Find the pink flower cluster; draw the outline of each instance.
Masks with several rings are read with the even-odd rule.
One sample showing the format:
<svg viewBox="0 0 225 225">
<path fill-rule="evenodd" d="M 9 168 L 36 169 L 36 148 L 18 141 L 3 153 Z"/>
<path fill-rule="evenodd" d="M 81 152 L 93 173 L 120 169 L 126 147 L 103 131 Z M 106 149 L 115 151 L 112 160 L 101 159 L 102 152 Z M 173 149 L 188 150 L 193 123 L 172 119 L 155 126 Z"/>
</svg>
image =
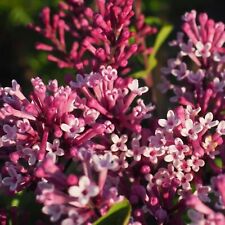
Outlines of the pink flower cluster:
<svg viewBox="0 0 225 225">
<path fill-rule="evenodd" d="M 46 7 L 42 13 L 44 28 L 34 28 L 52 41 L 52 45 L 38 44 L 38 48 L 49 51 L 56 50 L 64 55 L 61 59 L 49 54 L 49 59 L 57 62 L 59 67 L 72 67 L 82 71 L 89 67 L 94 71 L 89 73 L 81 72 L 76 75 L 76 80 L 71 80 L 67 86 L 59 86 L 57 80 L 49 81 L 47 85 L 38 77 L 31 79 L 33 89 L 28 98 L 24 95 L 18 83 L 13 79 L 12 87 L 0 88 L 0 189 L 12 195 L 22 191 L 33 190 L 37 201 L 42 205 L 42 212 L 47 215 L 51 223 L 65 225 L 89 225 L 107 213 L 110 207 L 124 199 L 128 199 L 132 207 L 129 225 L 165 224 L 172 225 L 184 225 L 188 217 L 188 224 L 199 225 L 225 225 L 224 211 L 225 207 L 225 176 L 224 172 L 225 156 L 224 138 L 225 132 L 225 119 L 224 96 L 225 79 L 223 67 L 224 24 L 216 23 L 204 14 L 199 15 L 199 25 L 196 24 L 196 12 L 185 13 L 183 29 L 187 36 L 186 41 L 183 33 L 178 34 L 178 39 L 171 44 L 181 48 L 177 58 L 169 60 L 168 67 L 162 70 L 165 75 L 163 86 L 174 90 L 176 95 L 170 99 L 179 105 L 167 111 L 167 119 L 160 119 L 156 116 L 155 106 L 150 103 L 145 104 L 143 95 L 150 98 L 149 87 L 140 85 L 140 81 L 129 77 L 121 76 L 123 72 L 120 67 L 128 68 L 128 58 L 138 49 L 135 44 L 130 45 L 129 39 L 132 35 L 129 29 L 130 19 L 133 15 L 132 1 L 111 0 L 107 1 L 96 1 L 98 12 L 84 6 L 84 0 L 70 0 L 60 4 L 60 10 L 50 22 L 50 11 Z M 77 38 L 68 54 L 66 48 L 65 32 Z M 139 12 L 139 28 L 143 26 L 143 32 L 139 38 L 143 39 L 150 31 Z M 188 70 L 188 64 L 184 61 L 187 55 L 196 65 L 196 71 Z M 7 217 L 6 210 L 0 210 L 0 222 L 6 225 Z M 92 53 L 92 57 L 86 57 L 87 52 Z M 141 41 L 140 52 L 143 46 Z"/>
<path fill-rule="evenodd" d="M 214 117 L 221 119 L 225 118 L 221 112 L 225 110 L 224 106 L 225 104 L 224 93 L 225 81 L 224 61 L 225 25 L 221 22 L 217 23 L 211 19 L 209 19 L 206 13 L 199 14 L 197 19 L 197 12 L 193 10 L 187 13 L 183 17 L 184 22 L 183 27 L 184 32 L 178 33 L 177 40 L 171 42 L 171 46 L 177 46 L 180 50 L 176 58 L 170 59 L 168 61 L 168 66 L 162 69 L 162 73 L 164 74 L 163 81 L 160 87 L 163 87 L 163 91 L 165 92 L 171 89 L 175 94 L 175 96 L 171 97 L 171 101 L 184 105 L 189 105 L 197 107 L 201 107 L 204 113 L 212 111 Z M 187 69 L 192 66 L 188 62 L 188 58 L 195 64 L 194 69 Z M 170 83 L 172 79 L 174 82 Z"/>
<path fill-rule="evenodd" d="M 49 52 L 48 60 L 55 62 L 59 68 L 74 68 L 79 71 L 97 71 L 101 65 L 110 65 L 117 69 L 120 68 L 126 72 L 131 69 L 132 65 L 128 65 L 128 60 L 134 55 L 140 54 L 144 57 L 149 55 L 152 50 L 146 43 L 146 36 L 156 33 L 156 29 L 146 24 L 144 16 L 140 11 L 141 5 L 137 5 L 136 16 L 133 8 L 134 0 L 96 0 L 95 3 L 96 10 L 91 9 L 84 0 L 67 0 L 64 2 L 59 2 L 59 11 L 51 17 L 49 8 L 47 7 L 42 10 L 41 17 L 43 24 L 42 26 L 37 26 L 31 25 L 33 29 L 50 41 L 49 44 L 41 43 L 36 44 L 37 49 Z M 131 37 L 135 40 L 133 44 L 131 42 Z M 130 30 L 131 26 L 134 28 L 132 32 Z"/>
</svg>

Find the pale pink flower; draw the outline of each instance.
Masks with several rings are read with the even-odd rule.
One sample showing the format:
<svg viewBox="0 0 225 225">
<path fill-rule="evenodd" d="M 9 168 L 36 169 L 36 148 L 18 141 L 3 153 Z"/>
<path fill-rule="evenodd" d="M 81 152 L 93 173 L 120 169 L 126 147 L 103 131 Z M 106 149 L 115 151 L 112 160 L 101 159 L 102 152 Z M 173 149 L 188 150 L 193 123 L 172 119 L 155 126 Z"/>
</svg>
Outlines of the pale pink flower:
<svg viewBox="0 0 225 225">
<path fill-rule="evenodd" d="M 190 72 L 191 71 L 187 70 L 187 65 L 184 63 L 182 63 L 180 64 L 178 69 L 174 69 L 171 71 L 171 75 L 172 74 L 176 77 L 177 77 L 178 80 L 182 80 L 187 77 L 188 77 Z"/>
<path fill-rule="evenodd" d="M 165 145 L 166 141 L 166 139 L 163 133 L 163 132 L 158 129 L 158 131 L 157 129 L 154 136 L 150 136 L 148 139 L 150 144 L 150 146 L 157 148 L 160 148 Z"/>
<path fill-rule="evenodd" d="M 217 77 L 216 76 L 213 80 L 213 89 L 215 92 L 219 92 L 223 93 L 224 92 L 225 82 L 224 80 L 221 80 Z"/>
<path fill-rule="evenodd" d="M 162 67 L 161 72 L 166 75 L 170 74 L 172 70 L 176 68 L 177 66 L 181 64 L 181 60 L 177 58 L 173 59 L 169 59 L 167 62 L 168 67 L 163 68 Z"/>
<path fill-rule="evenodd" d="M 183 152 L 179 151 L 178 150 L 175 145 L 170 145 L 172 146 L 169 146 L 167 151 L 164 157 L 164 160 L 167 162 L 174 162 L 183 160 L 184 158 L 185 157 Z"/>
<path fill-rule="evenodd" d="M 182 140 L 183 139 L 177 138 L 175 138 L 174 143 L 177 150 L 184 153 L 188 152 L 190 150 L 189 146 L 184 144 Z"/>
<path fill-rule="evenodd" d="M 213 121 L 213 114 L 210 112 L 208 112 L 205 116 L 205 118 L 201 117 L 200 116 L 199 120 L 202 126 L 207 128 L 208 129 L 209 129 L 218 125 L 219 123 L 219 121 L 217 120 Z"/>
<path fill-rule="evenodd" d="M 195 45 L 196 49 L 195 54 L 198 58 L 199 57 L 207 58 L 211 56 L 211 50 L 210 52 L 212 45 L 212 44 L 208 42 L 209 43 L 203 44 L 203 43 L 199 41 L 199 43 L 198 41 Z"/>
<path fill-rule="evenodd" d="M 111 151 L 113 152 L 120 151 L 118 150 L 123 151 L 127 151 L 128 149 L 126 144 L 124 143 L 126 143 L 128 139 L 127 135 L 122 135 L 121 137 L 117 136 L 119 135 L 113 134 L 111 135 L 111 139 L 113 143 L 113 145 L 111 145 Z"/>
<path fill-rule="evenodd" d="M 183 160 L 181 161 L 177 160 L 173 162 L 174 167 L 179 171 L 183 171 L 183 172 L 187 173 L 191 172 L 191 168 L 188 164 L 187 161 Z"/>
<path fill-rule="evenodd" d="M 153 182 L 159 186 L 161 186 L 163 182 L 164 183 L 169 183 L 170 181 L 173 177 L 168 169 L 161 167 L 163 168 L 160 168 L 154 176 L 154 180 L 156 180 Z"/>
<path fill-rule="evenodd" d="M 51 222 L 55 222 L 58 221 L 63 213 L 64 206 L 62 205 L 58 205 L 55 204 L 51 205 L 46 205 L 42 208 L 42 212 L 48 215 L 50 215 L 50 220 Z"/>
<path fill-rule="evenodd" d="M 46 150 L 48 153 L 47 152 L 46 157 L 50 157 L 55 164 L 57 157 L 58 156 L 62 156 L 64 155 L 64 151 L 61 147 L 60 149 L 60 143 L 59 139 L 54 139 L 53 144 L 52 144 L 48 142 L 47 142 L 46 146 Z"/>
<path fill-rule="evenodd" d="M 118 91 L 119 90 L 115 88 L 111 90 L 107 90 L 105 94 L 108 101 L 113 102 L 115 102 L 117 99 L 119 95 Z"/>
<path fill-rule="evenodd" d="M 187 77 L 190 82 L 194 84 L 199 85 L 202 81 L 205 76 L 205 71 L 201 69 L 200 69 L 196 72 L 191 71 L 188 75 Z"/>
<path fill-rule="evenodd" d="M 158 123 L 160 126 L 165 128 L 166 130 L 171 131 L 180 124 L 180 120 L 177 117 L 172 110 L 169 110 L 167 114 L 167 120 L 163 119 L 159 119 L 158 122 Z"/>
<path fill-rule="evenodd" d="M 112 81 L 116 80 L 118 76 L 117 75 L 117 70 L 112 68 L 111 66 L 107 66 L 105 69 L 105 66 L 101 66 L 101 71 L 103 78 L 107 81 Z"/>
<path fill-rule="evenodd" d="M 75 209 L 71 209 L 70 211 L 69 209 L 68 215 L 69 217 L 65 219 L 61 222 L 61 225 L 83 225 L 84 223 L 84 219 Z"/>
<path fill-rule="evenodd" d="M 187 173 L 185 175 L 184 173 L 179 171 L 179 172 L 176 173 L 177 178 L 181 181 L 181 185 L 184 190 L 188 190 L 191 189 L 190 181 L 191 182 L 193 178 L 193 176 L 191 173 Z"/>
<path fill-rule="evenodd" d="M 21 120 L 18 120 L 16 124 L 17 124 L 18 132 L 23 133 L 25 133 L 31 129 L 31 126 L 29 120 L 25 119 Z"/>
<path fill-rule="evenodd" d="M 187 162 L 190 167 L 191 165 L 192 170 L 196 172 L 198 172 L 201 166 L 202 168 L 205 164 L 204 160 L 200 159 L 197 157 L 193 155 L 192 154 L 191 159 L 188 159 Z"/>
<path fill-rule="evenodd" d="M 216 148 L 218 145 L 217 141 L 214 141 L 211 135 L 209 135 L 205 137 L 204 142 L 202 142 L 202 148 L 203 146 L 206 151 L 205 153 L 208 155 L 209 155 L 210 158 L 215 159 L 215 155 L 219 154 L 219 150 L 216 150 Z"/>
<path fill-rule="evenodd" d="M 58 82 L 55 78 L 54 80 L 50 80 L 48 83 L 47 89 L 50 91 L 53 91 L 51 92 L 56 93 L 58 90 Z"/>
<path fill-rule="evenodd" d="M 182 17 L 182 19 L 187 22 L 188 22 L 192 21 L 196 19 L 197 13 L 195 10 L 191 10 L 190 12 L 186 12 Z"/>
<path fill-rule="evenodd" d="M 190 139 L 195 140 L 198 138 L 198 133 L 202 131 L 203 127 L 200 123 L 195 123 L 195 125 L 192 119 L 187 119 L 184 124 L 184 128 L 181 129 L 181 135 L 185 137 L 189 137 Z"/>
<path fill-rule="evenodd" d="M 103 170 L 110 170 L 115 171 L 119 169 L 119 165 L 118 162 L 119 158 L 111 153 L 112 152 L 108 152 L 103 155 L 99 155 L 95 154 L 92 156 L 92 161 L 94 166 L 96 170 L 97 171 L 99 172 Z"/>
<path fill-rule="evenodd" d="M 87 124 L 93 124 L 99 116 L 100 114 L 99 112 L 94 109 L 86 108 L 83 113 L 83 115 L 84 119 Z"/>
<path fill-rule="evenodd" d="M 155 105 L 154 107 L 151 103 L 147 105 L 145 105 L 144 101 L 142 99 L 138 99 L 137 102 L 137 106 L 134 107 L 132 111 L 132 116 L 137 119 L 146 119 L 151 117 L 152 116 L 151 112 L 155 109 Z"/>
<path fill-rule="evenodd" d="M 181 51 L 181 55 L 184 56 L 188 55 L 193 53 L 195 49 L 193 46 L 192 40 L 191 42 L 189 39 L 187 44 L 183 42 L 183 39 L 182 42 L 180 45 Z"/>
<path fill-rule="evenodd" d="M 22 179 L 22 178 L 21 174 L 18 174 L 14 167 L 10 165 L 9 165 L 7 170 L 9 175 L 9 177 L 4 177 L 2 180 L 2 184 L 6 186 L 9 186 L 9 190 L 12 191 L 16 191 L 16 188 L 17 190 L 19 184 L 21 183 Z"/>
<path fill-rule="evenodd" d="M 85 79 L 86 77 L 86 83 L 85 81 L 84 85 L 87 83 L 88 86 L 92 88 L 97 87 L 95 86 L 99 85 L 102 80 L 102 78 L 101 74 L 100 74 L 96 72 L 91 72 L 90 74 L 86 74 Z"/>
<path fill-rule="evenodd" d="M 4 125 L 3 126 L 3 131 L 6 133 L 3 137 L 2 135 L 2 140 L 3 142 L 10 141 L 14 141 L 16 138 L 17 129 L 15 125 L 11 126 L 7 124 L 6 124 Z"/>
<path fill-rule="evenodd" d="M 191 105 L 187 105 L 187 107 L 185 109 L 185 117 L 186 119 L 193 118 L 198 115 L 198 114 L 201 110 L 201 108 L 200 107 L 193 109 Z"/>
<path fill-rule="evenodd" d="M 140 161 L 143 153 L 145 152 L 147 147 L 144 146 L 140 146 L 140 141 L 141 137 L 140 135 L 132 139 L 131 145 L 131 149 L 127 151 L 126 156 L 129 157 L 133 157 L 135 161 Z"/>
<path fill-rule="evenodd" d="M 74 138 L 77 136 L 79 135 L 77 134 L 83 132 L 85 128 L 84 129 L 84 125 L 83 123 L 80 119 L 76 118 L 71 118 L 68 124 L 64 123 L 60 124 L 62 125 L 60 126 L 63 131 L 66 132 L 69 137 Z"/>
<path fill-rule="evenodd" d="M 77 198 L 79 203 L 82 205 L 86 205 L 89 202 L 90 198 L 97 196 L 99 192 L 99 188 L 95 184 L 91 182 L 89 178 L 85 176 L 82 176 L 79 180 L 79 185 L 77 186 L 71 186 L 68 190 L 68 194 L 69 192 L 70 196 Z"/>
<path fill-rule="evenodd" d="M 209 197 L 209 193 L 211 192 L 211 187 L 209 186 L 204 186 L 201 184 L 200 184 L 196 186 L 196 194 L 201 201 L 205 202 L 209 202 L 211 201 Z"/>
<path fill-rule="evenodd" d="M 149 159 L 151 163 L 156 164 L 158 163 L 158 158 L 163 155 L 165 154 L 165 150 L 161 148 L 148 147 L 144 149 L 143 155 Z"/>
<path fill-rule="evenodd" d="M 142 95 L 142 94 L 147 92 L 148 91 L 148 87 L 144 86 L 146 87 L 140 87 L 139 89 L 139 83 L 137 79 L 134 79 L 130 84 L 129 82 L 128 88 L 134 93 L 138 95 Z"/>
<path fill-rule="evenodd" d="M 225 135 L 225 121 L 223 120 L 221 121 L 220 121 L 217 127 L 217 133 L 221 135 Z"/>
<path fill-rule="evenodd" d="M 22 150 L 25 157 L 26 156 L 28 157 L 28 161 L 27 161 L 30 166 L 36 165 L 35 164 L 38 158 L 38 152 L 40 149 L 40 148 L 39 144 L 36 144 L 31 147 L 33 148 L 25 148 Z"/>
<path fill-rule="evenodd" d="M 104 122 L 105 130 L 105 132 L 109 134 L 113 132 L 115 129 L 115 125 L 110 121 L 108 120 Z"/>
</svg>

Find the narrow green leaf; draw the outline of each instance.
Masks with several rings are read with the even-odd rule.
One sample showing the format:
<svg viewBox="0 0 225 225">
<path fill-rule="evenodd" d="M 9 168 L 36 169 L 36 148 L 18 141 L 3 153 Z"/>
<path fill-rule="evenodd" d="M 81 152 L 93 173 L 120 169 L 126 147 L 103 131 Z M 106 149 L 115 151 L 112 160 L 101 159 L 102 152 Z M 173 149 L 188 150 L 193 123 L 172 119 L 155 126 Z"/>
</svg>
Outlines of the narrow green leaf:
<svg viewBox="0 0 225 225">
<path fill-rule="evenodd" d="M 151 55 L 149 56 L 148 63 L 149 66 L 147 70 L 148 71 L 147 75 L 149 73 L 156 67 L 157 63 L 156 55 L 158 51 L 162 45 L 168 37 L 171 32 L 172 32 L 173 26 L 169 24 L 165 25 L 160 29 L 160 30 L 156 38 L 156 40 L 153 47 L 153 51 Z"/>
<path fill-rule="evenodd" d="M 112 206 L 107 213 L 107 214 L 97 220 L 93 225 L 127 225 L 129 222 L 129 220 L 131 212 L 131 206 L 128 200 L 124 200 Z"/>
<path fill-rule="evenodd" d="M 150 59 L 149 58 L 150 63 L 149 61 L 149 67 L 148 67 L 146 75 L 148 74 L 157 66 L 158 62 L 155 56 L 153 57 Z"/>
</svg>

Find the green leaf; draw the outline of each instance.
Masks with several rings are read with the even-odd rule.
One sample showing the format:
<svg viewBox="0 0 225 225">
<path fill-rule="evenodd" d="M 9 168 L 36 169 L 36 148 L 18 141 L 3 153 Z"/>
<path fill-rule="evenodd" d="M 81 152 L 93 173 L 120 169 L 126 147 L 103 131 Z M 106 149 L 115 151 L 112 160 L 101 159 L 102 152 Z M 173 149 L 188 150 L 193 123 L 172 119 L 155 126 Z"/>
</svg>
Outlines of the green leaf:
<svg viewBox="0 0 225 225">
<path fill-rule="evenodd" d="M 158 25 L 162 25 L 163 24 L 163 20 L 157 17 L 150 16 L 145 18 L 145 22 L 150 25 L 155 25 L 153 24 Z"/>
<path fill-rule="evenodd" d="M 140 70 L 142 71 L 138 71 L 130 75 L 131 77 L 138 78 L 142 78 L 146 76 L 146 71 L 144 70 Z"/>
<path fill-rule="evenodd" d="M 160 48 L 168 37 L 171 32 L 172 32 L 173 26 L 169 24 L 165 24 L 160 30 L 156 38 L 155 42 L 153 46 L 153 51 L 149 57 L 148 60 L 148 68 L 147 66 L 146 70 L 143 70 L 136 72 L 130 76 L 137 78 L 143 78 L 149 75 L 152 70 L 156 67 L 158 62 L 156 56 Z"/>
<path fill-rule="evenodd" d="M 29 23 L 30 21 L 31 23 L 31 19 L 28 13 L 23 7 L 19 6 L 14 8 L 11 11 L 9 17 L 10 15 L 10 20 L 11 20 L 13 24 L 17 24 L 18 25 L 20 24 L 25 25 Z"/>
<path fill-rule="evenodd" d="M 149 67 L 147 68 L 148 74 L 156 67 L 157 63 L 156 55 L 162 45 L 168 37 L 171 32 L 172 32 L 173 26 L 169 24 L 165 25 L 164 25 L 160 30 L 157 36 L 153 47 L 153 51 L 151 55 L 149 56 L 148 63 Z"/>
<path fill-rule="evenodd" d="M 118 203 L 117 203 L 110 208 L 106 215 L 103 216 L 96 221 L 93 225 L 127 225 L 129 222 L 129 220 L 131 212 L 131 206 L 128 200 L 124 200 Z"/>
<path fill-rule="evenodd" d="M 223 167 L 223 163 L 221 158 L 216 158 L 215 160 L 215 164 L 220 168 L 222 168 Z"/>
</svg>

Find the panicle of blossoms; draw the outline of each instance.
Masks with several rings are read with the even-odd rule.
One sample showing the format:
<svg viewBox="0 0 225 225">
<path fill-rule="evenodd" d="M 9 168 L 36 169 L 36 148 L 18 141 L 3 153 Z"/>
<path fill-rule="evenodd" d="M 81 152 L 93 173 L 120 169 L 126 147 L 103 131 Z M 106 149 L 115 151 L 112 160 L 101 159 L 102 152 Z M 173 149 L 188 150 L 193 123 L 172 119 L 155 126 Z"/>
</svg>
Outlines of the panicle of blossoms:
<svg viewBox="0 0 225 225">
<path fill-rule="evenodd" d="M 99 182 L 92 177 L 95 171 L 94 167 L 88 166 L 89 171 L 87 175 L 81 175 L 78 179 L 78 175 L 70 174 L 67 176 L 62 172 L 60 168 L 55 165 L 52 159 L 45 159 L 39 166 L 36 172 L 38 177 L 44 179 L 38 183 L 37 198 L 38 201 L 43 204 L 42 212 L 50 216 L 50 221 L 55 222 L 59 222 L 63 225 L 68 224 L 76 224 L 80 225 L 89 222 L 97 220 L 102 215 L 104 215 L 113 204 L 124 199 L 123 196 L 118 195 L 118 191 L 113 180 L 107 179 L 107 181 L 104 185 L 104 187 L 99 183 L 102 178 L 101 172 L 99 175 Z M 104 170 L 108 169 L 106 166 Z"/>
<path fill-rule="evenodd" d="M 0 104 L 1 137 L 0 142 L 1 156 L 4 160 L 4 165 L 1 164 L 1 185 L 3 189 L 16 193 L 26 188 L 35 187 L 39 181 L 41 186 L 36 199 L 44 205 L 42 211 L 50 216 L 51 222 L 60 221 L 64 224 L 70 223 L 83 224 L 87 221 L 95 221 L 100 215 L 104 215 L 112 204 L 123 199 L 124 193 L 119 193 L 119 185 L 124 184 L 120 180 L 133 159 L 134 163 L 143 160 L 147 142 L 146 138 L 150 131 L 142 127 L 142 121 L 151 117 L 151 113 L 154 108 L 151 104 L 146 105 L 140 96 L 148 91 L 148 87 L 140 87 L 137 79 L 118 77 L 117 70 L 110 66 L 106 67 L 102 66 L 99 72 L 93 72 L 89 74 L 77 75 L 76 81 L 71 81 L 70 86 L 59 86 L 56 80 L 50 81 L 46 86 L 39 77 L 31 79 L 33 90 L 28 98 L 24 96 L 18 83 L 14 79 L 11 87 L 1 88 L 0 97 Z M 76 165 L 74 173 L 65 176 L 67 169 L 72 165 Z"/>
<path fill-rule="evenodd" d="M 129 68 L 128 61 L 133 55 L 143 53 L 149 55 L 151 50 L 144 49 L 146 36 L 156 33 L 156 29 L 151 27 L 144 22 L 144 17 L 141 13 L 134 17 L 133 0 L 95 0 L 96 9 L 90 8 L 86 2 L 82 0 L 76 1 L 67 0 L 59 3 L 58 12 L 51 16 L 50 9 L 47 7 L 43 9 L 41 14 L 42 26 L 36 26 L 32 25 L 33 29 L 50 41 L 49 44 L 41 43 L 36 44 L 37 49 L 49 52 L 48 60 L 55 62 L 59 68 L 74 68 L 80 72 L 90 68 L 96 72 L 101 65 L 110 65 L 117 69 L 121 68 L 127 72 Z M 132 20 L 136 21 L 134 24 L 137 30 L 131 32 Z M 136 40 L 132 45 L 131 40 L 132 36 Z M 72 43 L 70 46 L 67 42 Z"/>
<path fill-rule="evenodd" d="M 74 110 L 74 102 L 76 94 L 68 87 L 58 87 L 57 80 L 51 81 L 46 86 L 39 77 L 31 80 L 33 86 L 33 90 L 30 95 L 30 98 L 26 98 L 23 94 L 18 83 L 14 79 L 12 82 L 12 87 L 1 88 L 0 100 L 1 104 L 0 112 L 1 130 L 0 146 L 1 150 L 1 157 L 4 158 L 5 164 L 2 169 L 2 173 L 4 176 L 2 179 L 3 186 L 8 186 L 11 192 L 18 191 L 25 187 L 30 185 L 31 182 L 35 180 L 33 173 L 38 163 L 46 157 L 50 157 L 56 160 L 56 158 L 63 156 L 64 152 L 60 145 L 64 144 L 63 140 L 58 139 L 64 134 L 60 127 L 62 118 L 67 114 Z"/>
<path fill-rule="evenodd" d="M 179 48 L 179 52 L 176 58 L 168 60 L 168 66 L 162 69 L 162 73 L 164 74 L 162 86 L 164 91 L 165 92 L 170 89 L 174 91 L 175 96 L 170 99 L 172 102 L 176 102 L 183 105 L 191 105 L 196 107 L 200 106 L 204 113 L 209 112 L 212 108 L 212 112 L 217 119 L 224 119 L 224 114 L 223 114 L 225 102 L 224 95 L 225 79 L 224 72 L 224 59 L 225 25 L 221 22 L 216 22 L 209 18 L 206 13 L 201 13 L 197 15 L 196 11 L 192 10 L 191 12 L 187 12 L 183 17 L 184 22 L 182 26 L 183 32 L 177 34 L 177 39 L 170 44 Z M 195 65 L 192 70 L 190 63 L 186 60 L 190 59 Z"/>
<path fill-rule="evenodd" d="M 207 113 L 204 118 L 199 115 L 200 108 L 193 110 L 189 105 L 187 108 L 179 107 L 175 111 L 169 110 L 167 116 L 167 120 L 163 119 L 158 120 L 160 127 L 156 129 L 155 134 L 149 137 L 149 143 L 143 154 L 148 160 L 144 160 L 145 164 L 150 168 L 143 178 L 148 182 L 145 188 L 146 197 L 145 198 L 145 206 L 148 210 L 160 224 L 170 220 L 171 224 L 180 223 L 177 221 L 182 221 L 182 211 L 184 208 L 183 202 L 184 202 L 188 193 L 192 193 L 192 187 L 194 186 L 198 192 L 198 195 L 203 199 L 208 199 L 204 193 L 210 190 L 205 184 L 204 178 L 201 174 L 201 168 L 214 166 L 215 172 L 218 172 L 214 160 L 216 155 L 223 154 L 223 137 L 224 133 L 221 133 L 220 126 L 221 126 L 217 120 L 213 121 L 213 117 L 209 120 L 205 119 L 210 117 L 211 113 Z M 138 204 L 137 197 L 132 196 L 130 200 L 133 205 Z M 173 219 L 169 219 L 172 211 L 177 216 Z M 172 204 L 172 199 L 180 199 L 177 203 Z M 140 173 L 138 177 L 140 178 Z"/>
</svg>

